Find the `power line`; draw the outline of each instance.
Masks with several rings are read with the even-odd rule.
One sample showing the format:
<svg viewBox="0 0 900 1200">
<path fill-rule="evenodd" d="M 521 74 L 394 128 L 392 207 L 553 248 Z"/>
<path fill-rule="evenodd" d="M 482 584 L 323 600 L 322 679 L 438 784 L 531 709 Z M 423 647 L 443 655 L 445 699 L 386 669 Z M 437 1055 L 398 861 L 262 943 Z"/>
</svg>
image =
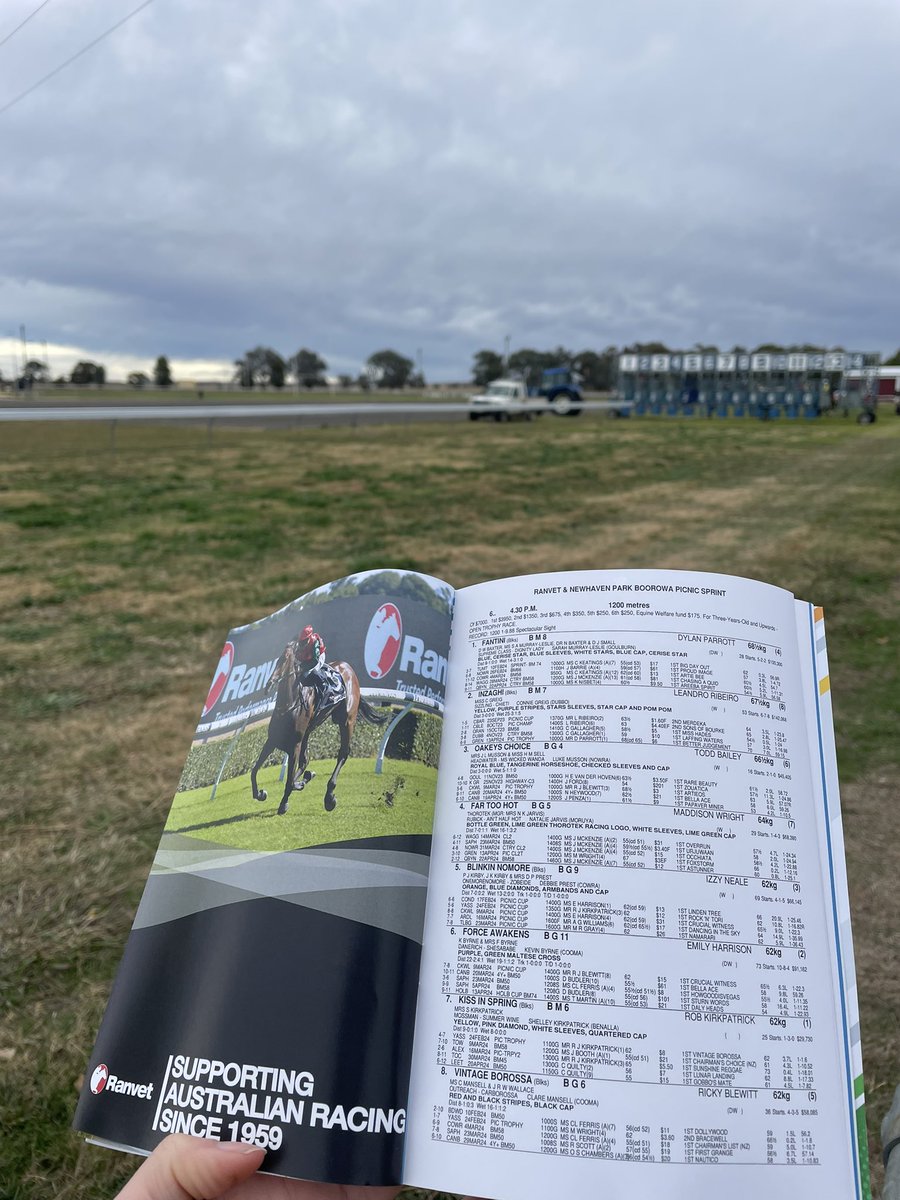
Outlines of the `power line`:
<svg viewBox="0 0 900 1200">
<path fill-rule="evenodd" d="M 44 7 L 51 1 L 49 0 L 43 0 L 34 10 L 0 42 L 0 48 L 4 45 L 40 11 Z"/>
<path fill-rule="evenodd" d="M 6 104 L 0 107 L 0 115 L 4 114 L 11 108 L 58 74 L 74 61 L 79 58 L 151 4 L 154 0 L 144 0 L 141 4 L 127 15 L 39 80 Z"/>
</svg>

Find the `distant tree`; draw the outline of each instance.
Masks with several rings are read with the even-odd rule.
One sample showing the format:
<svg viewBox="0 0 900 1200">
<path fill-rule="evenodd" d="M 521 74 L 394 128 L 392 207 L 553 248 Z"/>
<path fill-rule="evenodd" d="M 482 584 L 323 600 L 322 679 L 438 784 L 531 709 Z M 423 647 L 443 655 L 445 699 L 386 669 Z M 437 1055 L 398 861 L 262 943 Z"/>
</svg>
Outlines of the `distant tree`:
<svg viewBox="0 0 900 1200">
<path fill-rule="evenodd" d="M 327 362 L 314 352 L 306 348 L 302 348 L 288 360 L 288 369 L 297 381 L 298 386 L 309 388 L 324 386 L 324 373 L 327 368 Z"/>
<path fill-rule="evenodd" d="M 521 375 L 530 386 L 538 384 L 543 371 L 549 368 L 572 365 L 575 355 L 561 346 L 551 351 L 539 351 L 528 348 L 520 349 L 511 354 L 507 363 L 510 373 Z"/>
<path fill-rule="evenodd" d="M 283 388 L 285 382 L 286 366 L 283 359 L 275 351 L 270 351 L 267 356 L 268 381 L 270 386 L 277 388 Z"/>
<path fill-rule="evenodd" d="M 540 374 L 543 368 L 545 356 L 542 352 L 528 348 L 524 348 L 514 352 L 508 357 L 506 365 L 509 374 L 521 375 L 529 383 L 535 381 L 535 376 Z"/>
<path fill-rule="evenodd" d="M 76 385 L 86 385 L 95 384 L 101 386 L 105 384 L 106 378 L 105 368 L 101 364 L 97 364 L 90 361 L 81 361 L 73 368 L 70 378 L 72 383 Z"/>
<path fill-rule="evenodd" d="M 407 384 L 414 368 L 414 361 L 409 359 L 390 349 L 386 349 L 373 354 L 367 359 L 366 372 L 376 387 L 388 389 L 401 389 Z"/>
<path fill-rule="evenodd" d="M 336 599 L 364 595 L 388 595 L 400 596 L 421 602 L 436 610 L 446 614 L 452 610 L 454 594 L 452 589 L 445 585 L 431 585 L 413 569 L 402 570 L 377 570 L 367 575 L 359 572 L 318 588 L 304 598 L 303 609 Z"/>
<path fill-rule="evenodd" d="M 883 365 L 890 366 L 900 366 L 900 349 L 898 349 L 896 353 L 890 358 L 886 359 Z"/>
<path fill-rule="evenodd" d="M 473 360 L 472 377 L 473 383 L 480 387 L 484 387 L 494 380 L 501 377 L 504 372 L 504 362 L 502 356 L 494 351 L 487 349 L 483 349 L 476 353 Z"/>
<path fill-rule="evenodd" d="M 166 388 L 172 386 L 173 382 L 169 363 L 167 357 L 161 355 L 157 359 L 153 369 L 153 380 L 157 387 Z"/>
<path fill-rule="evenodd" d="M 610 345 L 605 348 L 601 356 L 604 359 L 608 373 L 608 380 L 606 387 L 612 389 L 615 385 L 618 373 L 619 351 L 616 346 Z"/>
<path fill-rule="evenodd" d="M 235 380 L 242 387 L 250 387 L 254 386 L 283 388 L 285 380 L 286 363 L 277 352 L 270 348 L 261 346 L 247 352 L 242 359 L 236 360 Z"/>
<path fill-rule="evenodd" d="M 25 365 L 23 372 L 23 376 L 35 384 L 45 383 L 49 381 L 49 371 L 46 363 L 38 360 L 29 360 Z"/>
<path fill-rule="evenodd" d="M 753 352 L 754 353 L 782 353 L 786 352 L 786 348 L 782 345 L 771 343 L 764 343 L 757 346 Z"/>
<path fill-rule="evenodd" d="M 415 371 L 408 377 L 407 386 L 413 389 L 422 390 L 426 387 L 426 383 L 424 375 L 421 372 Z"/>
<path fill-rule="evenodd" d="M 64 376 L 58 376 L 54 381 L 54 387 L 61 388 L 66 386 L 68 381 L 66 380 Z"/>
<path fill-rule="evenodd" d="M 151 382 L 149 376 L 144 372 L 139 371 L 130 373 L 127 377 L 127 382 L 130 387 L 139 389 L 144 387 Z"/>
<path fill-rule="evenodd" d="M 618 357 L 617 347 L 609 346 L 600 354 L 593 351 L 583 351 L 575 356 L 573 364 L 575 369 L 581 377 L 585 391 L 609 391 L 614 386 Z"/>
<path fill-rule="evenodd" d="M 548 353 L 548 357 L 552 360 L 549 364 L 551 366 L 573 366 L 575 355 L 569 350 L 561 346 L 557 346 L 554 350 Z"/>
<path fill-rule="evenodd" d="M 354 385 L 354 381 L 351 375 L 345 374 L 341 374 L 338 378 L 339 386 L 343 389 L 347 389 Z"/>
<path fill-rule="evenodd" d="M 401 595 L 419 601 L 439 611 L 447 612 L 449 608 L 449 594 L 446 588 L 441 587 L 437 590 L 414 572 L 388 570 L 378 571 L 359 580 L 357 584 L 358 595 Z"/>
<path fill-rule="evenodd" d="M 658 342 L 640 343 L 636 343 L 623 347 L 623 353 L 639 354 L 643 355 L 659 353 L 671 353 L 666 343 Z M 695 352 L 702 352 L 703 348 L 695 346 Z"/>
</svg>

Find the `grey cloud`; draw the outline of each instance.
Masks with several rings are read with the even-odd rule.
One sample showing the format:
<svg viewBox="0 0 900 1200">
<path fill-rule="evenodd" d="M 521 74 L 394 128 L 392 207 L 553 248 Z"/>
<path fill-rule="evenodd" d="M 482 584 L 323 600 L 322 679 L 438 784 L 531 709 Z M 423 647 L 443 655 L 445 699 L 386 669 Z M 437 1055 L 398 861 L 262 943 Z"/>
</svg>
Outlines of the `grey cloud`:
<svg viewBox="0 0 900 1200">
<path fill-rule="evenodd" d="M 700 0 L 615 3 L 454 0 L 440 7 L 360 0 L 267 1 L 253 16 L 244 3 L 203 0 L 185 7 L 158 3 L 2 118 L 6 146 L 0 197 L 6 219 L 0 250 L 0 298 L 12 324 L 25 320 L 37 335 L 136 353 L 232 358 L 260 340 L 290 352 L 305 343 L 348 365 L 385 345 L 424 353 L 429 371 L 460 378 L 482 345 L 565 344 L 578 348 L 659 336 L 674 343 L 822 338 L 891 350 L 900 337 L 891 314 L 900 274 L 892 107 L 878 100 L 877 80 L 891 80 L 900 44 L 900 14 L 879 0 L 711 5 Z M 42 13 L 6 47 L 4 88 L 12 95 L 129 9 L 121 0 L 77 1 Z"/>
</svg>

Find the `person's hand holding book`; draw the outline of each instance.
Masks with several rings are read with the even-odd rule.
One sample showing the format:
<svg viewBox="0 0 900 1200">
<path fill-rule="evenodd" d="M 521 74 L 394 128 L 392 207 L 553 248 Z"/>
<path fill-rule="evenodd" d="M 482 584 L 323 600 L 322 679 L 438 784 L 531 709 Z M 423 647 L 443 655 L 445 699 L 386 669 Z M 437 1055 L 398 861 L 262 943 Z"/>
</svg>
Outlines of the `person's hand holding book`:
<svg viewBox="0 0 900 1200">
<path fill-rule="evenodd" d="M 175 1134 L 166 1138 L 147 1159 L 120 1193 L 118 1200 L 368 1200 L 394 1200 L 400 1188 L 362 1187 L 324 1184 L 256 1174 L 264 1159 L 264 1150 L 238 1142 L 223 1142 Z"/>
</svg>

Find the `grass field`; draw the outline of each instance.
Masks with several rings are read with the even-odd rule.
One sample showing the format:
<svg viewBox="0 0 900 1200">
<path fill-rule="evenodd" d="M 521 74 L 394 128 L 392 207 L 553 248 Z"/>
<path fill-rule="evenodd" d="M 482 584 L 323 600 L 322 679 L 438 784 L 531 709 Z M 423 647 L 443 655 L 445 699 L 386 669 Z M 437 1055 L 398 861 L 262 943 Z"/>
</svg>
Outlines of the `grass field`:
<svg viewBox="0 0 900 1200">
<path fill-rule="evenodd" d="M 825 606 L 836 713 L 872 1141 L 900 1074 L 900 844 L 894 835 L 900 779 L 898 644 L 900 636 L 900 420 L 887 416 L 868 429 L 837 418 L 814 423 L 558 420 L 508 427 L 460 424 L 285 432 L 218 431 L 211 448 L 203 430 L 122 427 L 114 455 L 92 427 L 4 426 L 0 475 L 0 742 L 6 767 L 0 852 L 3 945 L 0 1032 L 0 1195 L 18 1200 L 92 1200 L 113 1195 L 133 1163 L 82 1144 L 69 1130 L 78 1078 L 84 1067 L 226 629 L 261 616 L 319 583 L 371 566 L 416 567 L 460 585 L 502 575 L 557 568 L 690 567 L 761 577 Z"/>
<path fill-rule="evenodd" d="M 334 766 L 334 760 L 311 760 L 309 766 L 317 775 L 302 791 L 291 794 L 287 813 L 280 817 L 276 812 L 283 792 L 279 766 L 262 768 L 258 776 L 259 787 L 267 791 L 265 804 L 253 800 L 248 773 L 220 783 L 211 802 L 209 786 L 176 793 L 165 830 L 231 847 L 259 851 L 280 851 L 335 842 L 383 836 L 431 834 L 437 771 L 418 762 L 385 761 L 382 775 L 374 775 L 374 760 L 350 758 L 341 771 L 337 792 L 337 808 L 326 814 L 323 804 L 325 785 Z"/>
</svg>

